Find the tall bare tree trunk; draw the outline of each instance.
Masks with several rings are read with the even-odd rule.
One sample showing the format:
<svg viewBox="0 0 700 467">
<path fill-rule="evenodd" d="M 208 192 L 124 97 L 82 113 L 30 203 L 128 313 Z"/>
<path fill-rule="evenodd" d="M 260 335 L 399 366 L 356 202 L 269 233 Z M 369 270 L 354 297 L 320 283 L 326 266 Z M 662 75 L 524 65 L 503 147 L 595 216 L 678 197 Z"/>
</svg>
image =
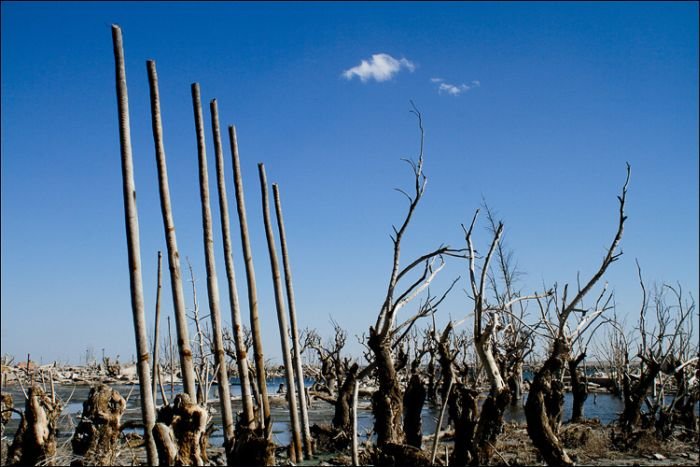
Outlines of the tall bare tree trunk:
<svg viewBox="0 0 700 467">
<path fill-rule="evenodd" d="M 224 173 L 224 162 L 217 105 L 216 100 L 211 100 L 210 107 L 212 122 L 212 128 L 216 158 L 217 182 L 225 263 L 228 282 L 229 297 L 233 328 L 233 334 L 238 372 L 241 386 L 243 415 L 242 425 L 247 428 L 251 428 L 255 421 L 247 358 L 247 353 L 244 341 L 238 294 L 236 283 L 230 232 L 230 225 Z"/>
<path fill-rule="evenodd" d="M 358 433 L 357 416 L 358 395 L 359 391 L 359 381 L 355 380 L 354 384 L 352 402 L 352 465 L 359 465 Z"/>
<path fill-rule="evenodd" d="M 192 83 L 192 97 L 197 138 L 200 190 L 203 227 L 203 233 L 207 279 L 208 298 L 213 337 L 215 362 L 217 369 L 218 389 L 222 414 L 222 419 L 225 447 L 228 455 L 230 455 L 234 440 L 234 424 L 232 412 L 226 360 L 222 337 L 218 283 L 214 254 L 214 244 L 209 192 L 208 175 L 202 111 L 199 84 Z"/>
<path fill-rule="evenodd" d="M 196 384 L 187 321 L 185 300 L 181 275 L 180 260 L 177 243 L 174 221 L 171 207 L 169 187 L 160 108 L 158 81 L 155 62 L 151 60 L 147 62 L 149 82 L 153 133 L 157 166 L 161 209 L 168 253 L 168 258 L 170 274 L 178 347 L 184 392 L 188 394 L 192 400 L 196 400 Z M 171 372 L 175 370 L 171 368 Z"/>
<path fill-rule="evenodd" d="M 156 301 L 155 314 L 154 335 L 152 371 L 152 390 L 154 403 L 155 403 L 157 391 L 158 369 L 158 348 L 160 310 L 160 301 L 162 285 L 162 251 L 158 251 L 157 285 Z"/>
<path fill-rule="evenodd" d="M 115 62 L 116 88 L 117 92 L 124 201 L 126 231 L 130 278 L 131 301 L 138 359 L 137 363 L 141 400 L 141 405 L 144 428 L 144 437 L 148 461 L 152 465 L 157 465 L 158 461 L 157 453 L 151 431 L 155 422 L 155 411 L 151 389 L 148 360 L 149 354 L 144 307 L 143 288 L 141 272 L 139 230 L 130 133 L 128 99 L 121 28 L 112 24 L 112 33 Z"/>
<path fill-rule="evenodd" d="M 289 406 L 292 429 L 293 446 L 296 454 L 296 462 L 300 462 L 303 458 L 298 414 L 297 409 L 296 393 L 293 374 L 293 368 L 288 338 L 289 332 L 284 306 L 284 301 L 279 267 L 270 217 L 266 175 L 264 166 L 261 162 L 258 166 L 262 196 L 262 203 L 264 222 L 275 292 L 275 300 L 278 318 L 281 347 L 284 362 L 287 387 L 287 397 Z"/>
<path fill-rule="evenodd" d="M 172 340 L 170 320 L 170 316 L 167 317 L 168 327 L 168 338 L 169 348 L 170 370 L 170 399 L 173 400 L 174 396 L 174 360 Z"/>
<path fill-rule="evenodd" d="M 262 426 L 265 430 L 265 437 L 269 438 L 271 434 L 270 407 L 267 391 L 267 384 L 261 333 L 258 312 L 257 292 L 254 267 L 248 231 L 246 210 L 245 203 L 235 127 L 229 126 L 229 138 L 233 162 L 235 191 L 237 203 L 237 208 L 246 273 L 250 319 L 251 330 L 253 341 L 255 368 L 258 389 L 262 403 L 263 420 Z"/>
<path fill-rule="evenodd" d="M 292 335 L 294 364 L 297 376 L 297 386 L 299 397 L 301 413 L 301 420 L 305 451 L 307 456 L 313 455 L 313 441 L 311 437 L 305 391 L 304 377 L 301 359 L 299 339 L 296 317 L 296 311 L 291 271 L 286 239 L 285 229 L 278 184 L 272 184 L 282 256 L 285 278 L 285 283 Z"/>
</svg>

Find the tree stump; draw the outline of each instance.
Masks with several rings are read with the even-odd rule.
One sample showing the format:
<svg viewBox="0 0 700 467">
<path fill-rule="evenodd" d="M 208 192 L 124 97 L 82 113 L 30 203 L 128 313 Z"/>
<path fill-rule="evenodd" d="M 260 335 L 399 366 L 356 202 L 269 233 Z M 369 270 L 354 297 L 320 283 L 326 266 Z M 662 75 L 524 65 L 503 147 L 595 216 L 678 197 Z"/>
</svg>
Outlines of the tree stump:
<svg viewBox="0 0 700 467">
<path fill-rule="evenodd" d="M 160 465 L 166 466 L 195 465 L 201 466 L 208 463 L 206 448 L 208 437 L 206 431 L 206 427 L 208 420 L 208 414 L 205 408 L 192 402 L 188 394 L 178 394 L 170 405 L 165 406 L 159 410 L 153 432 Z"/>
<path fill-rule="evenodd" d="M 0 437 L 3 437 L 6 424 L 8 423 L 11 418 L 14 407 L 13 399 L 11 394 L 0 394 Z M 6 458 L 8 447 L 3 439 L 0 443 L 0 465 L 6 465 Z"/>
<path fill-rule="evenodd" d="M 234 465 L 262 466 L 271 465 L 275 465 L 275 444 L 264 436 L 261 430 L 256 430 L 239 427 L 236 431 L 236 437 L 231 457 Z"/>
<path fill-rule="evenodd" d="M 120 431 L 121 418 L 126 408 L 126 401 L 117 391 L 104 384 L 100 384 L 90 390 L 88 398 L 83 404 L 82 418 L 76 429 L 71 442 L 74 454 L 83 457 L 72 462 L 72 466 L 93 465 L 114 465 L 117 457 L 117 448 Z"/>
<path fill-rule="evenodd" d="M 37 384 L 29 388 L 24 411 L 20 424 L 8 453 L 8 465 L 35 465 L 40 462 L 50 459 L 56 453 L 56 423 L 62 409 L 62 405 L 47 395 Z"/>
<path fill-rule="evenodd" d="M 12 411 L 14 407 L 13 399 L 11 394 L 0 394 L 0 436 L 4 435 L 5 426 L 10 420 L 12 415 Z"/>
</svg>

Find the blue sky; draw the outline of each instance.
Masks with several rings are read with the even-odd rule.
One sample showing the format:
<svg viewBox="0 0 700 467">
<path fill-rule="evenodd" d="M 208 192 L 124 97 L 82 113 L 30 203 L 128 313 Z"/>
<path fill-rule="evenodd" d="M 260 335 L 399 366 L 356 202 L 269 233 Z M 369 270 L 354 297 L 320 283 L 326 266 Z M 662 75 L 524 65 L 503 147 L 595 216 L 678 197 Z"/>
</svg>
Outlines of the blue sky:
<svg viewBox="0 0 700 467">
<path fill-rule="evenodd" d="M 328 337 L 331 316 L 348 332 L 351 352 L 362 349 L 352 336 L 366 332 L 381 304 L 391 266 L 390 226 L 401 221 L 406 201 L 394 188 L 411 186 L 411 173 L 400 158 L 416 156 L 419 132 L 408 101 L 413 100 L 423 113 L 426 131 L 425 166 L 429 187 L 405 240 L 405 260 L 443 243 L 463 247 L 462 229 L 484 198 L 506 224 L 505 240 L 525 275 L 519 284 L 526 293 L 555 282 L 575 284 L 577 271 L 587 278 L 598 266 L 615 230 L 618 194 L 625 175 L 626 160 L 632 167 L 623 255 L 606 276 L 616 294 L 619 315 L 635 315 L 641 302 L 634 258 L 640 260 L 647 282 L 678 282 L 698 297 L 698 2 L 670 3 L 243 3 L 56 3 L 2 2 L 2 353 L 77 362 L 89 347 L 128 359 L 134 352 L 125 241 L 114 74 L 110 24 L 120 24 L 124 35 L 147 316 L 152 327 L 157 250 L 165 250 L 150 123 L 146 59 L 157 60 L 171 193 L 181 257 L 190 257 L 196 276 L 201 307 L 207 308 L 194 129 L 189 84 L 200 82 L 204 102 L 217 97 L 222 124 L 237 126 L 261 305 L 266 355 L 278 359 L 279 342 L 261 212 L 256 163 L 265 162 L 269 181 L 280 183 L 301 327 L 312 326 Z M 440 322 L 464 316 L 471 308 L 465 290 L 466 263 L 450 262 L 434 285 L 434 293 L 459 274 L 463 279 L 437 315 Z M 227 180 L 240 296 L 246 296 L 227 143 Z M 214 184 L 211 188 L 223 319 L 230 322 Z M 163 291 L 164 315 L 172 313 L 168 280 Z M 490 241 L 482 221 L 477 231 L 477 247 Z M 207 133 L 210 180 L 214 169 L 213 148 Z"/>
</svg>

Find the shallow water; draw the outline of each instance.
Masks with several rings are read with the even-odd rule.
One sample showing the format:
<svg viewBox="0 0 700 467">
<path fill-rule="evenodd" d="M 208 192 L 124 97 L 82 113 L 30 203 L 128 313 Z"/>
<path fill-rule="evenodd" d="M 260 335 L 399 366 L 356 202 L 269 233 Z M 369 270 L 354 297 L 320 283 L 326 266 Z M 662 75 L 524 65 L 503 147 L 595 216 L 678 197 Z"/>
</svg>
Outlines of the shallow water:
<svg viewBox="0 0 700 467">
<path fill-rule="evenodd" d="M 59 433 L 59 439 L 69 439 L 73 432 L 73 427 L 77 425 L 83 402 L 87 399 L 90 390 L 89 386 L 59 386 L 55 387 L 59 397 L 64 400 L 70 399 L 63 412 L 60 426 L 64 427 Z M 598 418 L 604 425 L 614 421 L 623 408 L 623 401 L 607 393 L 591 393 L 584 405 L 584 415 L 588 418 Z M 287 406 L 285 401 L 274 398 L 271 408 L 273 440 L 279 445 L 289 444 L 291 427 Z M 116 384 L 111 386 L 127 398 L 127 408 L 121 421 L 141 420 L 139 385 Z M 330 404 L 320 400 L 314 400 L 309 408 L 309 424 L 329 424 L 333 418 L 334 408 Z M 358 405 L 358 432 L 362 441 L 370 435 L 373 423 L 369 400 L 361 400 Z M 440 408 L 426 403 L 422 412 L 423 430 L 425 435 L 434 433 Z M 525 397 L 520 404 L 508 407 L 504 415 L 506 421 L 525 422 L 524 405 Z M 232 407 L 235 414 L 243 409 L 240 400 L 241 388 L 236 379 L 231 379 L 230 391 L 233 398 Z M 267 389 L 270 396 L 276 395 L 280 383 L 284 382 L 284 378 L 273 378 L 268 381 Z M 14 414 L 6 429 L 5 436 L 11 437 L 17 428 L 20 418 Z M 567 420 L 571 413 L 572 397 L 568 392 L 565 396 L 563 420 Z M 11 387 L 4 390 L 12 394 L 15 404 L 24 399 L 20 387 Z M 220 429 L 212 434 L 210 441 L 213 446 L 223 445 L 223 435 Z M 221 417 L 217 402 L 213 406 L 213 421 L 215 425 L 221 426 Z M 210 390 L 209 399 L 218 399 L 218 389 L 215 384 Z M 175 395 L 182 390 L 182 386 L 176 383 L 174 389 Z M 155 404 L 163 404 L 159 391 Z M 165 384 L 166 393 L 170 398 L 170 384 Z M 306 380 L 307 386 L 312 384 L 312 380 Z"/>
</svg>

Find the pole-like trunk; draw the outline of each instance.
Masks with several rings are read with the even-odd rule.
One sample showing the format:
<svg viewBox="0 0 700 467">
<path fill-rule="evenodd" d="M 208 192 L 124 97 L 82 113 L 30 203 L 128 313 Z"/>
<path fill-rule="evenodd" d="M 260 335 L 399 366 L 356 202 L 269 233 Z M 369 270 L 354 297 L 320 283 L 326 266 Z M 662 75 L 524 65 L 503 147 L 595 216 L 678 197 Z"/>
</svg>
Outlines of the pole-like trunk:
<svg viewBox="0 0 700 467">
<path fill-rule="evenodd" d="M 352 402 L 352 464 L 356 466 L 359 465 L 358 435 L 357 414 L 358 399 L 359 385 L 359 381 L 355 380 L 354 383 Z"/>
<path fill-rule="evenodd" d="M 170 321 L 170 317 L 168 315 L 167 319 L 168 325 L 168 338 L 169 348 L 170 370 L 170 399 L 173 400 L 174 396 L 174 371 L 175 373 L 174 365 L 174 360 L 171 329 Z"/>
<path fill-rule="evenodd" d="M 160 307 L 160 303 L 162 284 L 162 251 L 158 251 L 157 285 L 155 314 L 154 335 L 153 353 L 152 372 L 152 390 L 154 403 L 156 399 L 158 376 L 158 366 L 159 358 L 158 351 L 159 347 L 158 343 L 159 337 Z"/>
<path fill-rule="evenodd" d="M 444 416 L 448 403 L 450 397 L 453 381 L 454 380 L 450 379 L 445 392 L 445 396 L 443 398 L 442 405 L 435 430 L 434 438 L 432 447 L 431 462 L 434 466 L 437 453 L 439 443 L 441 427 L 442 427 Z"/>
<path fill-rule="evenodd" d="M 258 166 L 262 197 L 262 204 L 264 221 L 274 287 L 282 354 L 284 361 L 288 401 L 292 428 L 293 446 L 296 456 L 296 462 L 300 462 L 303 458 L 295 388 L 293 374 L 293 368 L 288 338 L 289 330 L 286 317 L 280 271 L 277 256 L 269 209 L 266 174 L 264 166 L 261 162 Z"/>
<path fill-rule="evenodd" d="M 304 377 L 300 349 L 298 330 L 296 318 L 296 310 L 290 263 L 287 246 L 285 229 L 278 185 L 272 184 L 279 235 L 285 278 L 285 284 L 287 295 L 287 301 L 289 309 L 290 321 L 294 354 L 293 359 L 297 377 L 297 386 L 299 397 L 301 413 L 301 421 L 305 450 L 307 457 L 313 454 L 312 440 L 310 430 L 307 405 L 305 397 L 305 390 Z"/>
<path fill-rule="evenodd" d="M 214 347 L 214 358 L 217 369 L 218 389 L 222 414 L 222 421 L 225 447 L 228 455 L 230 455 L 234 440 L 234 424 L 232 412 L 226 360 L 223 343 L 219 302 L 218 282 L 215 263 L 213 233 L 209 194 L 208 176 L 202 111 L 199 85 L 195 82 L 192 86 L 192 95 L 197 139 L 201 204 L 203 224 L 203 235 L 207 276 L 208 299 Z"/>
<path fill-rule="evenodd" d="M 270 406 L 267 391 L 267 385 L 262 340 L 259 319 L 255 274 L 249 237 L 242 177 L 239 158 L 235 126 L 228 126 L 229 138 L 233 161 L 234 181 L 241 238 L 246 274 L 251 331 L 253 339 L 254 356 L 257 384 L 262 402 L 263 427 L 267 438 L 271 435 Z"/>
<path fill-rule="evenodd" d="M 185 300 L 181 275 L 180 258 L 178 250 L 175 228 L 170 199 L 170 195 L 160 108 L 158 81 L 155 62 L 148 60 L 147 65 L 149 81 L 153 136 L 158 174 L 159 190 L 161 210 L 168 254 L 168 259 L 179 356 L 184 392 L 188 394 L 192 400 L 196 400 L 196 383 L 187 320 Z"/>
<path fill-rule="evenodd" d="M 145 316 L 141 267 L 139 232 L 131 143 L 126 77 L 121 29 L 116 25 L 112 25 L 112 33 L 115 62 L 116 88 L 117 92 L 124 202 L 132 310 L 138 359 L 137 366 L 141 398 L 141 405 L 144 428 L 144 437 L 148 462 L 152 465 L 157 465 L 158 459 L 151 431 L 155 422 L 155 412 L 151 390 L 148 360 L 149 354 Z"/>
<path fill-rule="evenodd" d="M 242 397 L 243 420 L 239 422 L 243 427 L 252 428 L 255 418 L 250 383 L 246 348 L 245 348 L 243 332 L 233 258 L 229 216 L 224 173 L 224 161 L 220 130 L 218 111 L 216 100 L 211 100 L 210 106 L 216 161 L 217 183 L 225 264 L 226 269 L 233 330 L 233 336 L 236 354 L 236 360 L 241 387 Z"/>
</svg>

